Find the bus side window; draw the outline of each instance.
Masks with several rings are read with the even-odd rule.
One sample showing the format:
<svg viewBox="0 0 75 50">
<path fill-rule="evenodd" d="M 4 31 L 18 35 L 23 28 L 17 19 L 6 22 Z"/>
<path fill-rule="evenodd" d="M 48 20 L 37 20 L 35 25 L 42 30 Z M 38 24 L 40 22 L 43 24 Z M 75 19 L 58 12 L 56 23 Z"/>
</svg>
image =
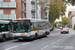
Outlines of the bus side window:
<svg viewBox="0 0 75 50">
<path fill-rule="evenodd" d="M 1 26 L 2 26 L 0 23 L 0 32 L 2 32 Z"/>
<path fill-rule="evenodd" d="M 31 26 L 31 31 L 34 31 L 34 27 L 32 23 Z"/>
</svg>

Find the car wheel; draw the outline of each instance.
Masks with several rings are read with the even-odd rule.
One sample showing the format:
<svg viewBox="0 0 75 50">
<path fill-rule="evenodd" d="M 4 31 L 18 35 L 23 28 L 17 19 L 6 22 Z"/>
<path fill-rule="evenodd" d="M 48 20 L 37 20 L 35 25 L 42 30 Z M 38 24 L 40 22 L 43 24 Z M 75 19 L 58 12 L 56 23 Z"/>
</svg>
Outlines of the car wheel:
<svg viewBox="0 0 75 50">
<path fill-rule="evenodd" d="M 18 39 L 18 41 L 23 41 L 20 39 Z"/>
</svg>

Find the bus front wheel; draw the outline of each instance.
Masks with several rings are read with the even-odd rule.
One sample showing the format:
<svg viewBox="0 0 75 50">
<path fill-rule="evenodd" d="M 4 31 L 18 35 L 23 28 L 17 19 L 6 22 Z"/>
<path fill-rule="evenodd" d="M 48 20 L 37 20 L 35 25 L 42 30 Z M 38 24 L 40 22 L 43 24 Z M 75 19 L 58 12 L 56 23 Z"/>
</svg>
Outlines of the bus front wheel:
<svg viewBox="0 0 75 50">
<path fill-rule="evenodd" d="M 44 37 L 47 37 L 47 32 L 46 32 Z"/>
<path fill-rule="evenodd" d="M 6 40 L 6 36 L 4 34 L 3 37 L 2 41 L 5 42 Z"/>
</svg>

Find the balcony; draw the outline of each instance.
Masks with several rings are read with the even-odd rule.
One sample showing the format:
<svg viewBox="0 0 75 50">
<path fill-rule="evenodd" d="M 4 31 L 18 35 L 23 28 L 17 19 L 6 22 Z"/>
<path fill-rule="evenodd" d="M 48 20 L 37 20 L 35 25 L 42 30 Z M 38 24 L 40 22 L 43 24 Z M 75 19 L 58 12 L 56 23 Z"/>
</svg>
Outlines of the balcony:
<svg viewBox="0 0 75 50">
<path fill-rule="evenodd" d="M 0 19 L 16 19 L 16 14 L 0 14 Z"/>
<path fill-rule="evenodd" d="M 0 8 L 16 8 L 16 2 L 0 2 Z"/>
<path fill-rule="evenodd" d="M 33 9 L 32 8 L 31 13 L 35 13 L 35 9 Z"/>
<path fill-rule="evenodd" d="M 31 4 L 35 4 L 35 1 L 31 1 Z"/>
</svg>

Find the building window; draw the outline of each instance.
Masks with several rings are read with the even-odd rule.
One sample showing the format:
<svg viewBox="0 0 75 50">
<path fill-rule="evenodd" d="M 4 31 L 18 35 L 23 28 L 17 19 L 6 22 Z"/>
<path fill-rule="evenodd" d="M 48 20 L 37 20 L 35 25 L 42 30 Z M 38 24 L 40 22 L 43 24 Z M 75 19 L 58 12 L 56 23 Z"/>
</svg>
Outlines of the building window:
<svg viewBox="0 0 75 50">
<path fill-rule="evenodd" d="M 0 0 L 0 2 L 3 2 L 3 0 Z"/>
<path fill-rule="evenodd" d="M 11 2 L 15 2 L 15 0 L 10 0 Z"/>
<path fill-rule="evenodd" d="M 11 10 L 11 14 L 15 14 L 15 10 Z"/>
<path fill-rule="evenodd" d="M 32 18 L 35 19 L 35 14 L 32 14 Z"/>
<path fill-rule="evenodd" d="M 3 10 L 0 10 L 0 14 L 3 14 Z"/>
</svg>

